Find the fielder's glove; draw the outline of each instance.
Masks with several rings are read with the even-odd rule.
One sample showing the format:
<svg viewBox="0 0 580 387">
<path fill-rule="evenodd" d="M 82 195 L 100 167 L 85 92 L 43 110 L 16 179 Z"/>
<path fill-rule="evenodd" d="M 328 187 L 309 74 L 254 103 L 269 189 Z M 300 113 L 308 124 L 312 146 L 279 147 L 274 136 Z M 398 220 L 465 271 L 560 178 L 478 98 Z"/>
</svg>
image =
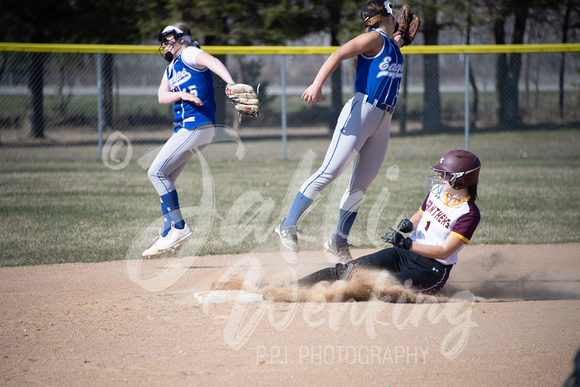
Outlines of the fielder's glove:
<svg viewBox="0 0 580 387">
<path fill-rule="evenodd" d="M 413 223 L 408 219 L 405 218 L 400 221 L 397 227 L 398 230 L 402 233 L 409 233 L 413 231 L 414 227 Z"/>
<path fill-rule="evenodd" d="M 392 228 L 381 238 L 385 243 L 392 244 L 394 246 L 405 249 L 409 250 L 411 248 L 412 242 L 411 238 L 408 237 L 406 238 L 400 233 Z"/>
<path fill-rule="evenodd" d="M 245 84 L 228 84 L 225 90 L 228 97 L 238 113 L 240 123 L 242 115 L 257 117 L 259 114 L 259 107 L 260 103 L 258 98 L 259 88 L 259 84 L 256 92 L 252 86 Z"/>
<path fill-rule="evenodd" d="M 407 3 L 405 3 L 394 16 L 399 26 L 397 31 L 393 35 L 393 37 L 400 35 L 403 40 L 403 46 L 407 46 L 411 44 L 415 37 L 419 29 L 421 23 L 419 18 L 413 14 L 410 8 Z"/>
</svg>

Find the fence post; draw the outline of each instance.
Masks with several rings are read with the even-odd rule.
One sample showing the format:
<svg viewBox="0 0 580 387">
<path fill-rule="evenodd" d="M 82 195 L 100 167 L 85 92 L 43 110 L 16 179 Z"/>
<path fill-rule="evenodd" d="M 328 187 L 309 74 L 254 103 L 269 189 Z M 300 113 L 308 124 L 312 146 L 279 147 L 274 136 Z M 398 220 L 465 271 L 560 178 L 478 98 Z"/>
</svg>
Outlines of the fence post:
<svg viewBox="0 0 580 387">
<path fill-rule="evenodd" d="M 465 125 L 465 150 L 469 151 L 469 53 L 465 53 Z"/>
<path fill-rule="evenodd" d="M 286 125 L 286 91 L 285 68 L 286 55 L 281 53 L 280 61 L 281 59 L 281 117 L 282 137 L 283 155 L 283 159 L 286 160 L 287 158 L 287 146 L 286 142 L 287 138 Z"/>
<path fill-rule="evenodd" d="M 103 101 L 102 78 L 102 62 L 101 53 L 97 53 L 97 76 L 98 98 L 98 134 L 99 160 L 102 160 L 102 151 L 103 143 L 102 139 L 103 133 Z"/>
</svg>

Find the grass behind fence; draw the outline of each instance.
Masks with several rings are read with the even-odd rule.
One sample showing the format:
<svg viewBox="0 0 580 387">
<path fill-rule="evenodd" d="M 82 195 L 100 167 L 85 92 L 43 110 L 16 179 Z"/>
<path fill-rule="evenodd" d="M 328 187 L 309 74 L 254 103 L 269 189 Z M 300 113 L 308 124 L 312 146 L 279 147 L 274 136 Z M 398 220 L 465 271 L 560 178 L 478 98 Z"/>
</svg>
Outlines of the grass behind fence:
<svg viewBox="0 0 580 387">
<path fill-rule="evenodd" d="M 94 127 L 98 114 L 98 95 L 65 96 L 44 96 L 44 113 L 48 125 L 53 127 L 78 126 Z M 113 94 L 113 114 L 117 120 L 124 122 L 126 130 L 132 126 L 155 125 L 167 122 L 173 113 L 173 106 L 158 105 L 157 95 L 140 95 L 138 99 L 131 95 Z M 551 123 L 559 119 L 558 100 L 558 93 L 554 91 L 538 91 L 532 90 L 528 92 L 521 92 L 519 98 L 524 121 L 529 123 L 542 122 Z M 300 126 L 329 121 L 334 125 L 336 114 L 332 112 L 330 95 L 325 95 L 319 104 L 308 105 L 297 95 L 287 95 L 286 100 L 286 112 L 291 125 Z M 0 95 L 0 106 L 4 106 L 4 111 L 0 111 L 0 129 L 19 127 L 18 120 L 23 120 L 27 103 L 27 95 Z M 454 121 L 463 122 L 465 96 L 463 92 L 441 92 L 441 109 L 444 121 Z M 279 125 L 281 110 L 281 96 L 265 96 L 261 108 L 263 119 L 249 122 L 249 126 Z M 495 93 L 479 91 L 478 112 L 479 126 L 484 127 L 489 126 L 489 120 L 493 115 L 496 98 Z M 411 119 L 421 120 L 424 104 L 422 93 L 409 93 L 407 100 L 407 113 Z M 580 115 L 576 108 L 578 104 L 578 94 L 568 91 L 564 96 L 564 109 L 566 116 L 566 122 L 578 122 Z M 352 93 L 342 95 L 345 102 L 352 97 Z M 470 92 L 470 104 L 474 100 L 475 94 Z M 401 93 L 398 101 L 404 101 Z"/>
<path fill-rule="evenodd" d="M 130 251 L 140 251 L 153 241 L 157 227 L 161 225 L 159 200 L 146 175 L 146 170 L 135 161 L 150 149 L 135 149 L 133 162 L 122 170 L 111 170 L 99 161 L 31 161 L 5 162 L 0 174 L 0 265 L 5 266 L 76 262 L 93 262 L 136 258 Z M 479 191 L 482 222 L 473 239 L 473 243 L 498 244 L 547 244 L 580 242 L 580 130 L 497 133 L 472 135 L 470 148 L 483 162 Z M 196 214 L 211 226 L 207 239 L 197 254 L 235 254 L 256 251 L 275 251 L 280 248 L 272 229 L 286 213 L 302 179 L 293 178 L 307 149 L 317 156 L 312 168 L 318 168 L 329 140 L 289 140 L 289 160 L 280 159 L 280 141 L 244 142 L 246 154 L 241 161 L 236 158 L 237 145 L 232 143 L 214 143 L 203 152 L 211 176 L 214 204 L 212 208 L 198 208 L 203 194 L 201 160 L 193 159 L 178 180 L 180 199 L 189 222 L 197 224 Z M 379 237 L 403 216 L 411 216 L 418 208 L 427 193 L 423 178 L 430 173 L 428 166 L 437 162 L 440 155 L 450 149 L 463 147 L 462 136 L 441 135 L 409 138 L 392 138 L 382 171 L 369 190 L 353 229 L 350 242 L 359 247 L 380 247 Z M 302 249 L 321 250 L 322 242 L 332 233 L 338 212 L 337 205 L 349 178 L 346 173 L 333 185 L 327 188 L 300 222 Z M 76 148 L 56 148 L 55 152 L 76 152 Z"/>
</svg>

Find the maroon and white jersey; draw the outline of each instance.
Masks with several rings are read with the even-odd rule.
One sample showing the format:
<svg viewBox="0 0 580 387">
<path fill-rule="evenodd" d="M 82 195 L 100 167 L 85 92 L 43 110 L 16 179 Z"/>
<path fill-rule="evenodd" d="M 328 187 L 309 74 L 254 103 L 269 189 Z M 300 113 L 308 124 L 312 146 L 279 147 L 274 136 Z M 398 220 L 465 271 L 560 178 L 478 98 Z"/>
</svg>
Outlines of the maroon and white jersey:
<svg viewBox="0 0 580 387">
<path fill-rule="evenodd" d="M 474 201 L 469 196 L 460 203 L 452 204 L 448 204 L 448 193 L 441 190 L 434 190 L 430 191 L 420 209 L 422 216 L 415 232 L 410 236 L 413 241 L 422 244 L 440 246 L 444 243 L 447 237 L 451 234 L 459 238 L 467 244 L 468 244 L 480 221 L 480 213 L 478 208 Z M 458 258 L 458 254 L 465 245 L 463 245 L 445 260 L 437 259 L 441 264 L 455 264 Z"/>
</svg>

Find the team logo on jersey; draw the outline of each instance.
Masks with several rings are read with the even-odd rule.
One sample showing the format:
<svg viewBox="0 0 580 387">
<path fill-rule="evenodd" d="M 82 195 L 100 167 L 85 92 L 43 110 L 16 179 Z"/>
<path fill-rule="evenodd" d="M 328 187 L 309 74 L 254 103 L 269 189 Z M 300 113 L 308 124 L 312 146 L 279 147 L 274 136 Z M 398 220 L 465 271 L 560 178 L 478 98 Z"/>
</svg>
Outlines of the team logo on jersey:
<svg viewBox="0 0 580 387">
<path fill-rule="evenodd" d="M 190 80 L 191 79 L 191 75 L 185 68 L 180 71 L 176 71 L 174 75 L 171 80 L 171 85 L 174 87 L 182 84 Z"/>
<path fill-rule="evenodd" d="M 382 70 L 377 73 L 377 78 L 385 77 L 398 78 L 402 78 L 403 68 L 404 67 L 402 64 L 392 63 L 392 57 L 385 57 L 379 66 L 379 70 Z"/>
</svg>

